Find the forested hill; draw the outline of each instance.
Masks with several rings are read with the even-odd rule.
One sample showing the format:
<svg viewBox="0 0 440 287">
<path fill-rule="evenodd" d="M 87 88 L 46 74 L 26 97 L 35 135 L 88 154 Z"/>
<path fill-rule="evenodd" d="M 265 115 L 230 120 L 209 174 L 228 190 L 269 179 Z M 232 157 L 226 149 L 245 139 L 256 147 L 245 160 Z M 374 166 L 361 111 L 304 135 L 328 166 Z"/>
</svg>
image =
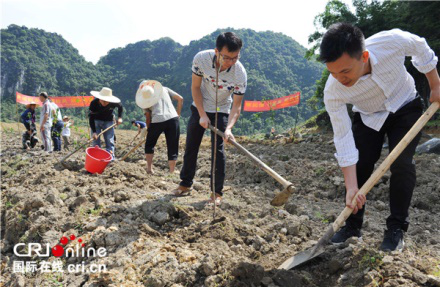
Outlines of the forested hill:
<svg viewBox="0 0 440 287">
<path fill-rule="evenodd" d="M 76 49 L 59 35 L 41 30 L 12 25 L 1 31 L 2 42 L 1 51 L 2 77 L 1 81 L 2 95 L 2 104 L 12 103 L 16 91 L 33 96 L 44 90 L 51 95 L 64 96 L 84 93 L 89 94 L 90 90 L 98 90 L 103 86 L 109 86 L 123 102 L 127 112 L 125 117 L 127 122 L 132 118 L 141 118 L 141 110 L 134 104 L 134 96 L 139 83 L 142 79 L 155 79 L 180 93 L 186 99 L 183 111 L 183 122 L 189 114 L 191 75 L 191 65 L 194 55 L 201 50 L 214 48 L 217 35 L 222 31 L 234 31 L 242 38 L 244 43 L 240 60 L 248 72 L 248 87 L 245 98 L 255 100 L 269 99 L 284 96 L 297 91 L 302 92 L 301 118 L 306 120 L 312 113 L 305 104 L 305 100 L 313 95 L 315 81 L 320 78 L 323 68 L 321 64 L 304 59 L 306 49 L 289 37 L 279 33 L 267 32 L 258 32 L 248 29 L 235 30 L 231 29 L 218 30 L 184 47 L 168 37 L 153 41 L 146 40 L 111 50 L 95 65 L 85 60 Z M 292 125 L 296 114 L 296 108 L 289 108 L 281 111 L 258 114 L 245 112 L 237 126 L 238 133 L 265 132 L 272 124 L 281 129 Z M 7 112 L 2 114 L 3 120 L 14 115 Z M 81 116 L 78 110 L 67 111 Z"/>
</svg>

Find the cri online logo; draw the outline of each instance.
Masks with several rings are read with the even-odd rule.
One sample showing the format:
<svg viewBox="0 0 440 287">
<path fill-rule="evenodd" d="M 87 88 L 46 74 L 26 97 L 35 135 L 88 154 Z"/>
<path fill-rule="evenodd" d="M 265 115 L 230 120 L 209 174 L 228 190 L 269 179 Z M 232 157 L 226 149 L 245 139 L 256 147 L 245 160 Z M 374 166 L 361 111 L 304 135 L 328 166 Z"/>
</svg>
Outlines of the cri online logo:
<svg viewBox="0 0 440 287">
<path fill-rule="evenodd" d="M 40 243 L 28 243 L 27 253 L 19 253 L 18 247 L 27 245 L 24 243 L 19 243 L 14 246 L 14 254 L 19 257 L 31 257 L 33 253 L 39 256 L 44 257 L 48 257 L 50 256 L 49 252 L 51 251 L 52 255 L 56 257 L 60 257 L 64 255 L 66 250 L 66 256 L 77 257 L 94 257 L 97 255 L 101 257 L 106 256 L 106 249 L 102 247 L 96 250 L 92 247 L 88 248 L 87 253 L 84 247 L 86 246 L 82 239 L 78 238 L 75 250 L 71 247 L 64 249 L 69 242 L 73 242 L 77 237 L 73 234 L 68 237 L 63 236 L 60 240 L 60 244 L 55 245 L 52 249 L 47 242 L 45 251 Z M 81 250 L 79 249 L 81 244 Z"/>
</svg>

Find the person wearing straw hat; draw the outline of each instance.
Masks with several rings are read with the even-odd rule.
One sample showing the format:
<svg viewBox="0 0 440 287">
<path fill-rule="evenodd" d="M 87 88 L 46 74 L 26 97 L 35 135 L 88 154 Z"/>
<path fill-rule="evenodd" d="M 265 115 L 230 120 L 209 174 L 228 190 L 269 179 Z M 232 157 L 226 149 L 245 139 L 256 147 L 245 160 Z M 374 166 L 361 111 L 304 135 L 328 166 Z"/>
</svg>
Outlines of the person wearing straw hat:
<svg viewBox="0 0 440 287">
<path fill-rule="evenodd" d="M 178 151 L 180 132 L 179 118 L 183 104 L 183 97 L 167 87 L 163 87 L 160 82 L 153 80 L 146 80 L 140 83 L 136 96 L 136 104 L 144 110 L 146 117 L 146 121 L 148 132 L 145 145 L 145 152 L 147 164 L 147 173 L 154 174 L 152 165 L 154 153 L 154 148 L 160 135 L 164 132 L 166 140 L 169 169 L 170 173 L 174 172 L 178 155 Z M 177 101 L 177 111 L 173 105 L 171 99 Z"/>
<path fill-rule="evenodd" d="M 48 98 L 48 94 L 45 92 L 43 92 L 39 94 L 39 98 L 42 103 L 43 103 L 40 115 L 40 131 L 43 144 L 44 151 L 50 153 L 52 152 L 52 143 L 50 134 L 52 125 L 52 106 Z"/>
<path fill-rule="evenodd" d="M 399 29 L 380 32 L 366 39 L 359 28 L 348 23 L 337 23 L 332 25 L 324 35 L 320 47 L 320 60 L 325 63 L 330 74 L 324 89 L 324 102 L 334 130 L 335 156 L 344 176 L 346 192 L 346 206 L 354 210 L 344 225 L 330 240 L 336 244 L 342 243 L 351 237 L 361 237 L 366 198 L 365 195 L 357 195 L 354 207 L 351 203 L 361 187 L 365 184 L 372 174 L 376 163 L 380 158 L 385 134 L 387 135 L 390 152 L 395 148 L 422 115 L 423 105 L 415 86 L 413 77 L 408 73 L 404 64 L 406 56 L 411 56 L 414 67 L 420 72 L 425 74 L 431 89 L 430 102 L 440 102 L 440 80 L 436 67 L 438 59 L 424 38 Z M 416 184 L 416 169 L 413 157 L 421 136 L 420 132 L 391 165 L 390 190 L 389 200 L 390 214 L 386 220 L 386 228 L 380 248 L 383 251 L 401 251 L 404 247 L 404 235 L 409 225 L 409 209 L 414 188 Z M 352 104 L 354 114 L 352 122 L 347 111 L 347 104 Z"/>
<path fill-rule="evenodd" d="M 24 125 L 29 135 L 32 135 L 31 124 L 34 124 L 35 126 L 36 117 L 35 115 L 36 103 L 33 101 L 26 105 L 26 109 L 21 115 L 20 119 L 21 121 Z"/>
<path fill-rule="evenodd" d="M 21 115 L 20 120 L 24 125 L 26 129 L 22 136 L 22 142 L 23 148 L 28 150 L 31 148 L 36 147 L 34 146 L 38 143 L 38 139 L 36 136 L 36 128 L 35 123 L 36 119 L 35 114 L 36 103 L 33 101 L 26 105 L 26 109 Z"/>
<path fill-rule="evenodd" d="M 95 99 L 91 101 L 89 108 L 89 124 L 92 131 L 92 136 L 94 140 L 93 145 L 96 145 L 100 146 L 100 139 L 97 135 L 102 131 L 106 129 L 114 124 L 113 116 L 113 112 L 116 107 L 118 110 L 118 118 L 116 122 L 118 125 L 122 123 L 122 118 L 123 108 L 120 99 L 113 95 L 111 89 L 106 87 L 102 87 L 101 91 L 90 91 L 91 95 L 95 97 Z M 103 134 L 107 151 L 111 153 L 114 159 L 114 153 L 115 149 L 114 144 L 114 128 L 111 128 Z"/>
<path fill-rule="evenodd" d="M 226 157 L 224 147 L 224 140 L 233 139 L 232 129 L 239 117 L 247 83 L 247 75 L 245 69 L 239 60 L 242 41 L 234 32 L 224 32 L 217 37 L 215 50 L 207 50 L 197 53 L 194 58 L 192 68 L 192 97 L 194 101 L 191 106 L 191 115 L 188 122 L 186 144 L 183 165 L 180 175 L 181 181 L 179 185 L 173 192 L 178 197 L 189 193 L 196 171 L 198 153 L 203 136 L 210 123 L 215 126 L 216 111 L 218 116 L 217 128 L 225 133 L 225 138 L 217 137 L 215 177 L 215 190 L 216 198 L 210 198 L 217 205 L 221 204 L 222 190 L 224 185 Z M 211 131 L 211 150 L 213 155 L 214 151 L 215 135 Z M 216 82 L 218 69 L 218 84 L 218 88 Z M 218 93 L 217 104 L 215 98 Z"/>
<path fill-rule="evenodd" d="M 64 146 L 63 146 L 65 150 L 69 150 L 70 140 L 69 142 L 70 132 L 70 128 L 74 123 L 73 119 L 71 122 L 68 116 L 64 116 L 63 119 L 63 128 L 61 134 L 61 135 L 63 139 Z"/>
</svg>

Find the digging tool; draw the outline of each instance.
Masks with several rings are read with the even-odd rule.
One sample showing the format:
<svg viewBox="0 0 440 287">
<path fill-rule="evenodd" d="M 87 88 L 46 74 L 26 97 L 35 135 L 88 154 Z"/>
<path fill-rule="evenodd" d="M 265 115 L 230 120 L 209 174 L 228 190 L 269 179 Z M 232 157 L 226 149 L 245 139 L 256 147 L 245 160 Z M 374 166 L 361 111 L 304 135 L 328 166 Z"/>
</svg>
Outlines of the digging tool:
<svg viewBox="0 0 440 287">
<path fill-rule="evenodd" d="M 215 220 L 216 212 L 216 208 L 217 200 L 216 196 L 215 187 L 216 175 L 215 177 L 216 171 L 217 149 L 217 138 L 215 135 L 214 140 L 214 146 L 212 164 L 212 176 L 211 187 L 212 191 L 213 209 L 213 220 Z M 218 87 L 219 77 L 219 73 L 223 64 L 223 56 L 219 53 L 218 63 L 218 67 L 216 67 L 216 88 L 215 109 L 215 130 L 217 130 L 218 112 L 218 93 L 219 85 Z"/>
<path fill-rule="evenodd" d="M 61 158 L 60 162 L 64 167 L 64 161 L 75 153 L 81 149 L 82 149 L 93 141 L 94 139 L 92 138 L 75 150 L 66 156 L 62 159 Z M 113 125 L 107 128 L 100 133 L 99 133 L 97 137 L 99 138 L 101 135 L 112 128 L 118 124 L 114 123 Z"/>
<path fill-rule="evenodd" d="M 354 197 L 351 204 L 356 206 L 356 198 L 361 194 L 366 195 L 389 168 L 391 165 L 407 146 L 421 130 L 427 122 L 434 114 L 440 106 L 440 102 L 434 102 L 418 120 L 386 158 L 357 193 Z M 288 270 L 306 262 L 315 257 L 316 257 L 324 252 L 324 248 L 327 243 L 341 227 L 341 226 L 351 214 L 353 209 L 346 207 L 337 218 L 334 223 L 330 225 L 328 229 L 324 235 L 315 246 L 308 250 L 298 253 L 284 262 L 278 269 L 284 269 Z"/>
<path fill-rule="evenodd" d="M 121 155 L 122 157 L 126 155 L 128 153 L 127 150 L 133 147 L 134 147 L 134 141 L 136 137 L 136 135 L 134 138 L 123 145 L 122 144 L 120 149 L 122 150 Z"/>
<path fill-rule="evenodd" d="M 124 157 L 120 160 L 123 161 L 132 153 L 140 146 L 144 143 L 146 142 L 146 138 L 145 140 L 141 141 L 134 147 L 125 155 L 123 156 Z"/>
<path fill-rule="evenodd" d="M 276 206 L 280 206 L 284 204 L 292 193 L 296 190 L 292 183 L 286 180 L 255 156 L 235 141 L 231 139 L 228 140 L 232 144 L 256 164 L 277 181 L 284 187 L 284 190 L 275 196 L 275 198 L 271 201 L 271 205 Z M 224 133 L 220 130 L 216 129 L 211 125 L 208 127 L 219 136 L 224 137 Z"/>
</svg>

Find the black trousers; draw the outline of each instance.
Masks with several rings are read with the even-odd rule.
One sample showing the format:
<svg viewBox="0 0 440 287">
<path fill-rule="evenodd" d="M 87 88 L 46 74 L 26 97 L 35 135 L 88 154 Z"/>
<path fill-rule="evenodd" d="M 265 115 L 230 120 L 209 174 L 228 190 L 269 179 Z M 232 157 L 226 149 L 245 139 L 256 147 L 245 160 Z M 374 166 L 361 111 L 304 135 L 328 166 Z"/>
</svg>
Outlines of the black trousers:
<svg viewBox="0 0 440 287">
<path fill-rule="evenodd" d="M 193 106 L 191 106 L 191 115 L 188 123 L 187 132 L 186 145 L 183 164 L 180 175 L 181 181 L 180 186 L 191 187 L 193 183 L 193 179 L 195 175 L 197 166 L 197 159 L 200 146 L 205 130 L 199 123 L 200 117 L 197 109 Z M 223 137 L 217 136 L 217 150 L 215 176 L 215 192 L 221 195 L 223 195 L 222 191 L 225 177 L 225 173 L 226 157 L 224 147 Z M 218 117 L 217 128 L 224 132 L 227 125 L 229 114 L 223 113 L 218 113 Z M 214 150 L 214 133 L 211 131 L 211 174 L 212 172 L 212 162 Z M 207 113 L 213 127 L 215 123 L 215 113 Z M 212 180 L 210 186 L 212 190 Z M 212 179 L 212 173 L 211 175 L 211 181 Z"/>
<path fill-rule="evenodd" d="M 54 146 L 53 150 L 56 151 L 61 151 L 61 133 L 62 129 L 64 126 L 62 121 L 58 121 L 52 125 L 51 131 L 51 135 L 53 142 Z"/>
<path fill-rule="evenodd" d="M 356 165 L 357 175 L 357 179 L 359 188 L 367 181 L 374 170 L 375 163 L 379 160 L 384 140 L 384 136 L 387 134 L 390 153 L 419 118 L 424 110 L 420 96 L 410 102 L 393 114 L 391 112 L 380 130 L 376 131 L 363 124 L 359 113 L 355 113 L 352 128 L 356 146 L 359 152 L 359 160 Z M 415 163 L 413 159 L 417 145 L 421 136 L 420 132 L 394 162 L 390 168 L 391 173 L 390 184 L 390 208 L 391 214 L 387 219 L 386 223 L 388 229 L 400 228 L 406 231 L 409 225 L 408 216 L 408 211 L 416 181 L 416 174 Z M 352 214 L 347 220 L 347 225 L 356 228 L 362 227 L 365 204 L 363 209 L 359 210 L 357 214 Z"/>
<path fill-rule="evenodd" d="M 179 118 L 177 117 L 168 120 L 164 122 L 156 123 L 151 123 L 148 132 L 145 145 L 145 154 L 154 154 L 154 148 L 160 135 L 165 132 L 166 143 L 167 145 L 167 150 L 168 160 L 177 160 L 178 154 L 178 150 L 180 134 Z"/>
</svg>

